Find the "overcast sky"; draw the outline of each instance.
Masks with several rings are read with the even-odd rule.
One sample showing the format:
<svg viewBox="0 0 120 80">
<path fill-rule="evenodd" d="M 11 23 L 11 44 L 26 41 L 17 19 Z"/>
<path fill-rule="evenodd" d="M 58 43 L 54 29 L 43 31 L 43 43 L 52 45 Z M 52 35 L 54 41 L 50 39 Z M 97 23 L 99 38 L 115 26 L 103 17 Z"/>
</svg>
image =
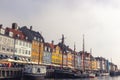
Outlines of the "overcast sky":
<svg viewBox="0 0 120 80">
<path fill-rule="evenodd" d="M 32 25 L 33 26 L 33 30 L 39 31 L 44 37 L 46 42 L 51 42 L 51 40 L 54 40 L 55 44 L 56 44 L 61 41 L 59 40 L 61 37 L 63 33 L 66 37 L 65 41 L 66 45 L 69 45 L 72 49 L 74 45 L 74 41 L 76 44 L 76 51 L 78 51 L 82 50 L 82 36 L 84 33 L 85 37 L 85 50 L 89 52 L 91 47 L 93 56 L 102 56 L 110 60 L 111 60 L 112 57 L 112 62 L 113 62 L 119 66 L 120 66 L 120 0 L 0 0 L 0 24 L 3 24 L 5 28 L 6 27 L 11 27 L 11 24 L 14 22 L 18 23 L 19 26 L 24 26 L 24 25 L 28 26 L 28 27 Z"/>
</svg>

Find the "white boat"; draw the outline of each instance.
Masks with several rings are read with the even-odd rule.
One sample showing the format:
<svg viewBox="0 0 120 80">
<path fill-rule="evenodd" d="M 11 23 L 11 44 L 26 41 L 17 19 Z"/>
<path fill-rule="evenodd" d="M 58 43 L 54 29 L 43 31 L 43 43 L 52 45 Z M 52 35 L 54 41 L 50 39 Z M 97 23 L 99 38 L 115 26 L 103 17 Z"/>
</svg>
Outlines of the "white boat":
<svg viewBox="0 0 120 80">
<path fill-rule="evenodd" d="M 23 72 L 23 79 L 26 80 L 38 80 L 43 79 L 46 75 L 46 66 L 38 65 L 26 65 Z"/>
<path fill-rule="evenodd" d="M 108 72 L 104 73 L 105 72 L 101 73 L 101 76 L 108 76 L 110 74 Z"/>
<path fill-rule="evenodd" d="M 95 74 L 93 73 L 89 73 L 89 78 L 95 78 Z"/>
</svg>

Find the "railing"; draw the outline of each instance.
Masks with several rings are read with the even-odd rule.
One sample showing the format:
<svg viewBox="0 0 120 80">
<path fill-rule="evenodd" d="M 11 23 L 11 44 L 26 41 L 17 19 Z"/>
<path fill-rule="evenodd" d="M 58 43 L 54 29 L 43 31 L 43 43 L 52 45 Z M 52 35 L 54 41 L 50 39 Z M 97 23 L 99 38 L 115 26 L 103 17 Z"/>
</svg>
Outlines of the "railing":
<svg viewBox="0 0 120 80">
<path fill-rule="evenodd" d="M 23 68 L 12 68 L 4 67 L 0 67 L 0 79 L 9 78 L 23 77 L 22 76 L 22 72 Z"/>
</svg>

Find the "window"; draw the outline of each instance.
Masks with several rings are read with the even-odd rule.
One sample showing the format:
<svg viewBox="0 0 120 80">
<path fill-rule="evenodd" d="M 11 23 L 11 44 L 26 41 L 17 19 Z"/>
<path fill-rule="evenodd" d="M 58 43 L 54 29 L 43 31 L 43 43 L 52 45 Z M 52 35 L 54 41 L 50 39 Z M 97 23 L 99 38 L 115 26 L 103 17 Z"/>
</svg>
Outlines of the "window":
<svg viewBox="0 0 120 80">
<path fill-rule="evenodd" d="M 31 48 L 31 44 L 29 42 L 29 48 Z"/>
<path fill-rule="evenodd" d="M 26 40 L 28 40 L 28 37 L 26 37 Z"/>
<path fill-rule="evenodd" d="M 5 51 L 5 47 L 2 47 L 2 50 Z"/>
<path fill-rule="evenodd" d="M 13 32 L 9 32 L 9 36 L 12 37 L 13 36 Z"/>
<path fill-rule="evenodd" d="M 11 52 L 15 51 L 13 50 L 15 49 L 11 49 Z"/>
<path fill-rule="evenodd" d="M 27 54 L 27 49 L 25 53 Z"/>
<path fill-rule="evenodd" d="M 21 41 L 20 40 L 19 45 L 21 45 Z"/>
<path fill-rule="evenodd" d="M 28 43 L 26 43 L 26 48 L 28 45 Z"/>
<path fill-rule="evenodd" d="M 40 38 L 38 38 L 38 41 L 40 41 Z"/>
<path fill-rule="evenodd" d="M 2 41 L 2 37 L 0 37 L 0 41 Z"/>
<path fill-rule="evenodd" d="M 34 40 L 36 40 L 36 37 L 34 37 Z"/>
<path fill-rule="evenodd" d="M 23 42 L 21 40 L 21 45 L 23 45 Z"/>
<path fill-rule="evenodd" d="M 29 56 L 31 52 L 32 51 L 29 51 Z"/>
<path fill-rule="evenodd" d="M 15 44 L 18 44 L 18 40 L 17 41 L 16 39 Z"/>
<path fill-rule="evenodd" d="M 45 51 L 47 51 L 47 47 L 45 45 Z"/>
<path fill-rule="evenodd" d="M 21 49 L 19 49 L 19 55 L 21 53 Z"/>
<path fill-rule="evenodd" d="M 7 51 L 10 51 L 9 47 L 8 49 L 7 47 Z"/>
<path fill-rule="evenodd" d="M 48 46 L 47 48 L 47 52 L 49 50 Z"/>
<path fill-rule="evenodd" d="M 26 42 L 24 42 L 24 46 L 26 47 Z"/>
<path fill-rule="evenodd" d="M 27 42 L 28 46 L 26 47 L 29 47 L 29 42 L 28 44 Z"/>
<path fill-rule="evenodd" d="M 1 29 L 1 34 L 4 34 L 5 32 L 5 30 L 3 29 Z"/>
<path fill-rule="evenodd" d="M 0 46 L 0 52 L 1 50 L 1 44 Z"/>
<path fill-rule="evenodd" d="M 24 50 L 21 51 L 23 51 L 22 54 L 24 54 Z"/>
<path fill-rule="evenodd" d="M 18 46 L 20 44 L 18 39 L 17 42 Z"/>
<path fill-rule="evenodd" d="M 19 38 L 20 36 L 18 33 L 17 37 Z"/>
<path fill-rule="evenodd" d="M 43 42 L 42 38 L 41 41 L 42 42 Z"/>
</svg>

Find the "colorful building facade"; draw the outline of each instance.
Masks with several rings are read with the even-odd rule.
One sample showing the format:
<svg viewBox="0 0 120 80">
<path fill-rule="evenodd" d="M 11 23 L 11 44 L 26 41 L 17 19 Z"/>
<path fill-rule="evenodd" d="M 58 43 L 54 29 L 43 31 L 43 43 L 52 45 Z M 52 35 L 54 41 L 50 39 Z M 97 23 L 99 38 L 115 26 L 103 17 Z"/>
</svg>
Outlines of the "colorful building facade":
<svg viewBox="0 0 120 80">
<path fill-rule="evenodd" d="M 20 28 L 20 29 L 25 36 L 27 37 L 27 41 L 28 41 L 32 43 L 32 47 L 31 51 L 32 49 L 31 56 L 31 61 L 36 63 L 41 64 L 43 59 L 42 60 L 43 56 L 43 52 L 44 44 L 44 39 L 40 33 L 33 30 L 32 31 L 32 27 L 31 25 L 29 30 L 26 26 L 24 26 Z"/>
<path fill-rule="evenodd" d="M 55 45 L 55 46 L 52 53 L 52 64 L 55 65 L 53 64 L 61 66 L 62 64 L 62 52 L 59 46 L 57 45 Z"/>
<path fill-rule="evenodd" d="M 30 61 L 31 55 L 31 42 L 27 41 L 27 37 L 20 31 L 18 25 L 15 23 L 13 23 L 12 26 L 12 28 L 8 28 L 8 26 L 5 31 L 6 33 L 6 35 L 11 35 L 12 32 L 12 37 L 14 40 L 14 51 L 13 56 L 15 59 L 16 60 L 29 61 Z"/>
<path fill-rule="evenodd" d="M 0 56 L 1 60 L 3 58 L 13 58 L 14 50 L 14 39 L 12 38 L 13 34 L 11 31 L 9 35 L 6 35 L 5 33 L 5 29 L 1 27 L 0 28 Z"/>
<path fill-rule="evenodd" d="M 43 58 L 42 63 L 49 65 L 50 64 L 51 66 L 52 60 L 52 52 L 54 48 L 54 45 L 50 43 L 45 43 L 44 45 Z"/>
</svg>

